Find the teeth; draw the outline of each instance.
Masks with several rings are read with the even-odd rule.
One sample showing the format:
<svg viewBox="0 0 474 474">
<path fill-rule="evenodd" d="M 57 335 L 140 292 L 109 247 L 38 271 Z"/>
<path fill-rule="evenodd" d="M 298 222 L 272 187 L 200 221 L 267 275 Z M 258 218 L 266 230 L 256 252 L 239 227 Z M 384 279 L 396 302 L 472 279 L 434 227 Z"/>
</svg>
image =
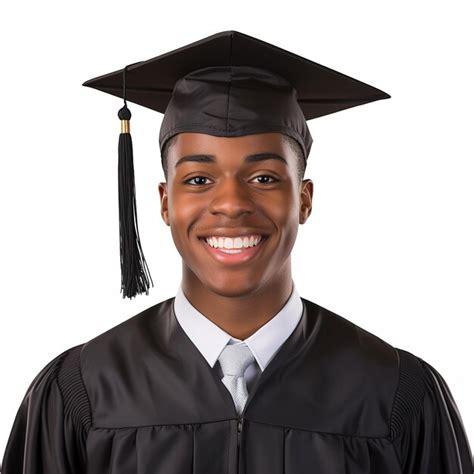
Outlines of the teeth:
<svg viewBox="0 0 474 474">
<path fill-rule="evenodd" d="M 228 249 L 236 249 L 247 248 L 252 247 L 258 245 L 262 238 L 262 235 L 252 235 L 250 236 L 245 236 L 233 238 L 227 237 L 218 237 L 212 236 L 205 238 L 206 242 L 211 246 L 215 248 Z"/>
</svg>

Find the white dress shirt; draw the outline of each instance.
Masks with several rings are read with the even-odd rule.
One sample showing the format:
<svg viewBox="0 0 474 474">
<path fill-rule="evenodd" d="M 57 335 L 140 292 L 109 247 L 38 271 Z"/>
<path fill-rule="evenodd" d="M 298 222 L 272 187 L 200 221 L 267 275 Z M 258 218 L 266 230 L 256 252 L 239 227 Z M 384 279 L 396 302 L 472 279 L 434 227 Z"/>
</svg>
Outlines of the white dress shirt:
<svg viewBox="0 0 474 474">
<path fill-rule="evenodd" d="M 276 354 L 278 350 L 294 330 L 301 318 L 303 311 L 303 304 L 293 282 L 292 292 L 289 298 L 281 310 L 253 334 L 244 340 L 255 358 L 256 363 L 252 363 L 246 370 L 244 375 L 249 392 L 257 375 L 262 372 Z M 220 365 L 216 363 L 220 354 L 226 345 L 242 342 L 241 340 L 230 335 L 193 307 L 185 296 L 180 283 L 174 302 L 174 310 L 179 324 L 209 364 L 212 369 L 216 371 L 221 379 L 223 376 Z"/>
</svg>

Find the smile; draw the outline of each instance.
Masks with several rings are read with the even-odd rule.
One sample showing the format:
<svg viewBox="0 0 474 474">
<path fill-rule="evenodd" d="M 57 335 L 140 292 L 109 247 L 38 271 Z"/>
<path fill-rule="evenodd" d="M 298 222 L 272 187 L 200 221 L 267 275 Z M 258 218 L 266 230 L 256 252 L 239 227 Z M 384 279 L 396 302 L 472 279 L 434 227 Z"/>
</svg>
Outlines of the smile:
<svg viewBox="0 0 474 474">
<path fill-rule="evenodd" d="M 201 240 L 211 255 L 220 262 L 229 264 L 246 262 L 258 254 L 265 241 L 267 240 L 267 236 L 257 235 L 247 235 L 245 236 L 233 237 L 216 236 L 202 237 L 198 240 Z"/>
<path fill-rule="evenodd" d="M 220 236 L 216 236 L 204 237 L 205 240 L 211 247 L 220 249 L 221 250 L 227 250 L 232 251 L 226 253 L 234 253 L 243 249 L 253 247 L 258 245 L 262 239 L 263 235 L 247 235 L 243 236 L 231 237 Z"/>
</svg>

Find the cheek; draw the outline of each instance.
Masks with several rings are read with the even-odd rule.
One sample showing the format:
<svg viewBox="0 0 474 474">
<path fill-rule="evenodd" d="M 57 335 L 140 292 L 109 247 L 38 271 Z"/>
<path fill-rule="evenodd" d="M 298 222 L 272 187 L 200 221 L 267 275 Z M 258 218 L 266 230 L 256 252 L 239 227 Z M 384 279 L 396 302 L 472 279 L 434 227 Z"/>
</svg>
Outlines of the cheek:
<svg viewBox="0 0 474 474">
<path fill-rule="evenodd" d="M 268 215 L 270 215 L 275 223 L 281 228 L 288 228 L 294 226 L 295 222 L 299 223 L 299 203 L 297 196 L 286 194 L 281 196 L 278 200 L 274 201 L 267 206 Z"/>
<path fill-rule="evenodd" d="M 182 223 L 187 222 L 194 213 L 197 206 L 196 200 L 192 199 L 192 197 L 188 194 L 180 192 L 176 192 L 173 188 L 169 197 L 169 210 L 170 220 L 174 223 L 178 225 L 182 225 Z"/>
<path fill-rule="evenodd" d="M 277 228 L 280 235 L 282 250 L 284 253 L 288 253 L 294 245 L 299 227 L 299 201 L 292 196 L 286 195 L 286 199 L 284 198 L 277 203 L 275 203 L 268 209 L 269 215 Z"/>
<path fill-rule="evenodd" d="M 189 233 L 193 231 L 193 226 L 202 213 L 202 206 L 199 201 L 191 196 L 170 195 L 169 202 L 169 216 L 171 231 L 175 243 L 179 248 L 182 241 L 188 240 Z"/>
</svg>

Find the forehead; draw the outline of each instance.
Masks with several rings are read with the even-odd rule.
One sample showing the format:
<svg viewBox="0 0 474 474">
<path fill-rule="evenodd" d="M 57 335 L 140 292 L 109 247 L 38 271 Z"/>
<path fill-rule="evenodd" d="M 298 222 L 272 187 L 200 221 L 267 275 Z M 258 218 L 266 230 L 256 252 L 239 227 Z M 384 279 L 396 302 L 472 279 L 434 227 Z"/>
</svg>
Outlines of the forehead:
<svg viewBox="0 0 474 474">
<path fill-rule="evenodd" d="M 176 163 L 181 157 L 194 154 L 212 154 L 218 159 L 225 159 L 242 161 L 247 156 L 251 154 L 270 152 L 276 153 L 287 157 L 291 152 L 291 147 L 283 135 L 275 132 L 254 134 L 237 137 L 219 137 L 202 133 L 181 132 L 175 138 L 175 142 L 170 149 L 169 158 L 170 165 Z"/>
</svg>

